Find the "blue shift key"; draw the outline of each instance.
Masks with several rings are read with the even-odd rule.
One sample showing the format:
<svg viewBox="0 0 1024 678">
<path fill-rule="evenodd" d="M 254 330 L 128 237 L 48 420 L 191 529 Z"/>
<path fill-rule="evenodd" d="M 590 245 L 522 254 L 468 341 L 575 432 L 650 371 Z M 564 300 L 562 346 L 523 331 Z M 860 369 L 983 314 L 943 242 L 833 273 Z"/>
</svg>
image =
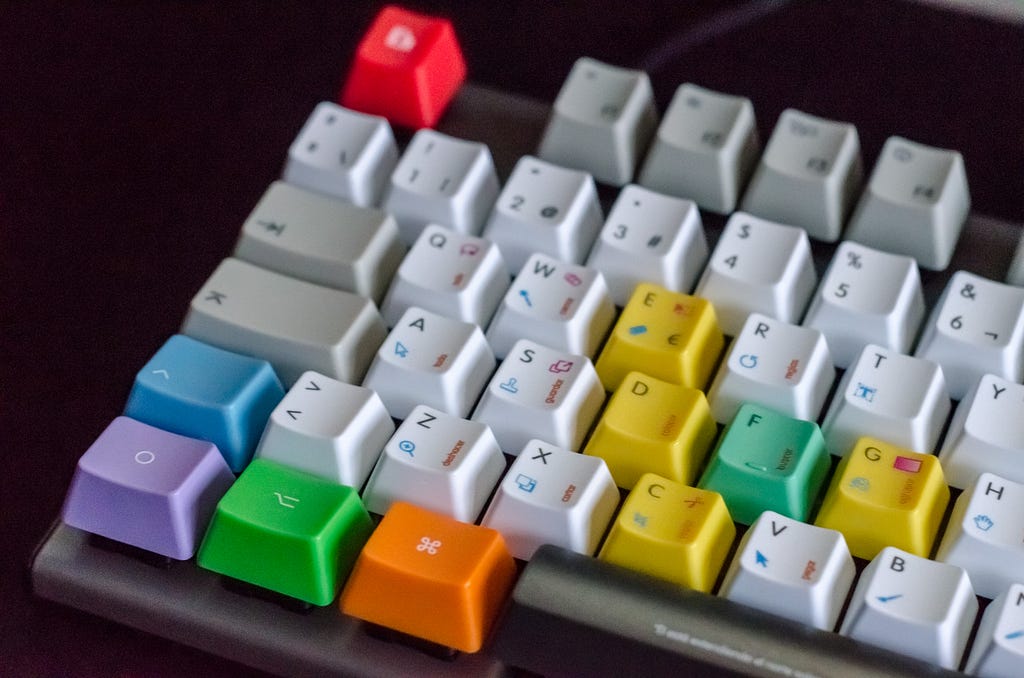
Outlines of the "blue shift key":
<svg viewBox="0 0 1024 678">
<path fill-rule="evenodd" d="M 234 473 L 240 473 L 249 462 L 271 412 L 285 394 L 281 383 L 269 362 L 217 348 L 183 335 L 173 335 L 137 374 L 125 410 L 125 415 L 164 430 L 214 443 Z"/>
</svg>

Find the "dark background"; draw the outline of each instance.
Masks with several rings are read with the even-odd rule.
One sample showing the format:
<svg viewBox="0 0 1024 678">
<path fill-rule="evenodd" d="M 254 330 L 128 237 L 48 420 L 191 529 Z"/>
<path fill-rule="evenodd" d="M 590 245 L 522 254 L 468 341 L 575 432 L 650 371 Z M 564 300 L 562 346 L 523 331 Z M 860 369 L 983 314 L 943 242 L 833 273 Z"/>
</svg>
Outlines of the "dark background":
<svg viewBox="0 0 1024 678">
<path fill-rule="evenodd" d="M 31 550 L 58 512 L 76 459 L 121 409 L 136 371 L 179 325 L 191 296 L 232 246 L 244 218 L 281 167 L 288 145 L 317 101 L 334 99 L 358 39 L 381 3 L 351 2 L 98 4 L 25 2 L 0 5 L 0 522 L 0 674 L 106 676 L 251 675 L 251 670 L 30 596 L 27 571 Z M 453 17 L 474 81 L 551 102 L 575 58 L 585 55 L 650 72 L 661 110 L 684 80 L 752 98 L 763 140 L 786 106 L 858 125 L 866 169 L 870 167 L 890 133 L 964 152 L 976 212 L 1011 221 L 1024 222 L 1024 27 L 890 0 L 770 3 L 639 1 L 629 2 L 410 2 L 405 6 Z"/>
</svg>

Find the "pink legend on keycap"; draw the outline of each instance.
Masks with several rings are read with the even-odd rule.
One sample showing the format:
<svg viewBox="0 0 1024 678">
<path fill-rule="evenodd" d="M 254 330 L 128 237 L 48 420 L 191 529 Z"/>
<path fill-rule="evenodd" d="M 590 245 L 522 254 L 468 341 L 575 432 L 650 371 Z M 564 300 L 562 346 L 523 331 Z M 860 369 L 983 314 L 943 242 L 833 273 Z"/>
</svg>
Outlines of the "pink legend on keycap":
<svg viewBox="0 0 1024 678">
<path fill-rule="evenodd" d="M 897 456 L 894 462 L 893 466 L 895 469 L 912 473 L 917 473 L 921 470 L 922 461 L 902 456 Z"/>
</svg>

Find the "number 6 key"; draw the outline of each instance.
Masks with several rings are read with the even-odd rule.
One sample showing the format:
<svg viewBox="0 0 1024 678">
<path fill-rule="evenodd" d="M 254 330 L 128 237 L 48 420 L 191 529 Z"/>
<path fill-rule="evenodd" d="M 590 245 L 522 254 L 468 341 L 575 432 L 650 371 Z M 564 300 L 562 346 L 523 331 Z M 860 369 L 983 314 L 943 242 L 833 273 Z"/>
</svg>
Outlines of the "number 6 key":
<svg viewBox="0 0 1024 678">
<path fill-rule="evenodd" d="M 958 271 L 950 279 L 924 330 L 914 355 L 934 361 L 942 366 L 952 398 L 960 401 L 986 372 L 1020 383 L 1024 374 L 1024 289 L 992 281 L 972 273 Z"/>
</svg>

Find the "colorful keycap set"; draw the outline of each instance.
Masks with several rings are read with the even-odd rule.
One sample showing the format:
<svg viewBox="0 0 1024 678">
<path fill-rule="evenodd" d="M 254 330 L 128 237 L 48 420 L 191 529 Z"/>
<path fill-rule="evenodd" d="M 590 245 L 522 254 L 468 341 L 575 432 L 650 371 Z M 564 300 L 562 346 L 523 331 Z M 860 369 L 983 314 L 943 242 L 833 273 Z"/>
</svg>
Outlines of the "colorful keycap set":
<svg viewBox="0 0 1024 678">
<path fill-rule="evenodd" d="M 637 665 L 656 673 L 701 665 L 760 675 L 918 675 L 956 669 L 983 676 L 1018 675 L 1024 660 L 1024 385 L 1024 289 L 965 270 L 943 275 L 967 220 L 970 201 L 961 155 L 893 137 L 864 183 L 856 128 L 789 109 L 762 150 L 750 101 L 684 83 L 659 121 L 647 75 L 582 58 L 568 75 L 533 155 L 522 155 L 502 182 L 488 145 L 431 129 L 450 102 L 471 108 L 474 96 L 449 23 L 391 7 L 368 30 L 338 104 L 318 105 L 288 151 L 284 172 L 246 218 L 236 247 L 193 298 L 182 328 L 139 371 L 125 408 L 80 459 L 61 519 L 32 566 L 38 593 L 282 673 L 499 673 L 514 666 L 541 673 L 615 674 Z M 255 654 L 266 631 L 296 643 Z M 388 118 L 397 126 L 421 127 L 400 150 Z M 160 629 L 160 618 L 182 620 L 180 629 Z M 134 555 L 111 551 L 115 542 L 140 550 Z M 442 662 L 421 651 L 460 653 Z M 156 568 L 140 552 L 170 559 Z"/>
</svg>

